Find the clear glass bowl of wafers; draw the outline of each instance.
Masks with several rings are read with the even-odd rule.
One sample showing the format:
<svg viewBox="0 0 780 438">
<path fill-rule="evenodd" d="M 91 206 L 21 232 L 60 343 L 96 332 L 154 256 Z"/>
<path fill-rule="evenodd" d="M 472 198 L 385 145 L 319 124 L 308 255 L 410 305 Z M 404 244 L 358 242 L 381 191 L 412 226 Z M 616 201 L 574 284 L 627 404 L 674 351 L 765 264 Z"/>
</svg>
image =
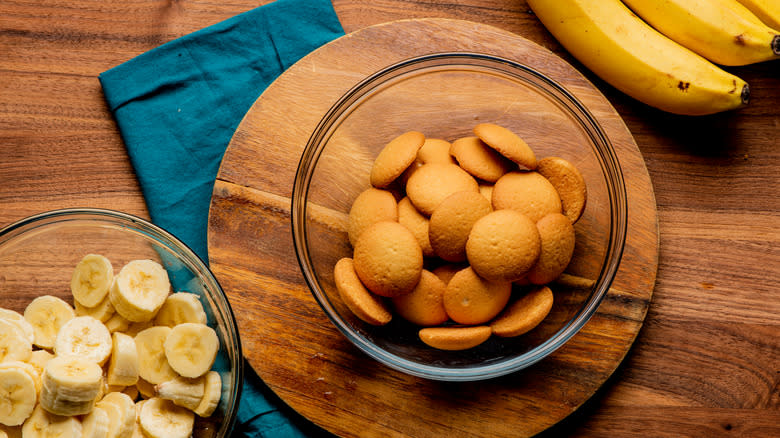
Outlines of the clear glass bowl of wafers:
<svg viewBox="0 0 780 438">
<path fill-rule="evenodd" d="M 622 256 L 627 222 L 626 195 L 621 167 L 609 139 L 590 112 L 573 94 L 540 71 L 512 60 L 476 53 L 440 53 L 413 58 L 385 68 L 364 79 L 340 98 L 323 116 L 300 158 L 292 194 L 292 229 L 294 244 L 302 274 L 312 294 L 337 329 L 357 348 L 384 365 L 415 376 L 442 381 L 472 381 L 502 376 L 532 366 L 560 348 L 588 322 L 609 290 Z M 390 141 L 409 131 L 421 132 L 428 139 L 440 139 L 450 142 L 474 135 L 474 127 L 480 124 L 497 124 L 522 138 L 538 158 L 559 157 L 576 166 L 587 186 L 587 203 L 573 226 L 576 244 L 564 272 L 546 285 L 553 293 L 553 304 L 541 323 L 519 336 L 491 336 L 470 348 L 450 350 L 432 347 L 421 339 L 421 326 L 394 314 L 388 323 L 375 324 L 355 315 L 340 294 L 334 276 L 334 267 L 340 259 L 357 257 L 348 234 L 349 215 L 354 201 L 371 186 L 373 163 Z M 508 306 L 528 293 L 529 286 L 521 281 L 512 284 Z M 423 257 L 423 269 L 432 271 L 442 264 L 440 258 Z M 404 197 L 404 182 L 390 184 L 397 201 Z M 394 300 L 383 296 L 376 297 L 393 313 Z M 462 327 L 458 321 L 446 321 L 441 327 Z M 479 185 L 491 184 L 476 178 Z"/>
<path fill-rule="evenodd" d="M 118 311 L 107 311 L 102 303 L 91 307 L 76 302 L 72 282 L 77 265 L 89 254 L 104 256 L 113 267 L 113 279 L 119 278 L 122 269 L 136 259 L 153 261 L 164 270 L 169 282 L 165 292 L 171 294 L 186 293 L 190 303 L 198 313 L 197 320 L 211 328 L 218 338 L 218 346 L 209 370 L 219 375 L 201 389 L 201 402 L 192 401 L 190 408 L 177 408 L 194 411 L 185 415 L 184 425 L 174 426 L 179 420 L 172 418 L 168 426 L 162 423 L 149 427 L 172 428 L 170 433 L 178 433 L 176 428 L 191 427 L 192 437 L 228 437 L 235 422 L 243 377 L 243 362 L 237 326 L 229 303 L 219 284 L 203 261 L 173 235 L 143 219 L 125 213 L 101 209 L 80 208 L 49 211 L 17 221 L 0 229 L 0 305 L 4 310 L 0 318 L 5 318 L 10 311 L 22 316 L 35 328 L 32 342 L 26 341 L 26 347 L 33 350 L 29 359 L 19 358 L 14 360 L 38 364 L 42 370 L 38 375 L 43 385 L 47 384 L 45 373 L 54 356 L 66 356 L 65 351 L 58 351 L 59 344 L 48 346 L 38 336 L 39 330 L 48 330 L 47 322 L 39 317 L 49 311 L 53 325 L 59 325 L 57 337 L 69 322 L 83 317 L 99 324 L 113 336 L 122 333 L 137 344 L 137 334 L 148 328 L 165 324 L 173 326 L 176 315 L 164 322 L 158 318 L 163 310 L 147 323 L 122 320 Z M 136 384 L 111 385 L 111 358 L 101 365 L 103 374 L 101 387 L 91 407 L 100 406 L 107 394 L 121 394 L 122 406 L 135 406 L 124 402 L 131 400 L 138 406 L 146 400 L 165 396 L 157 390 L 161 385 L 139 379 Z M 21 430 L 29 422 L 37 422 L 39 428 L 63 431 L 65 427 L 87 428 L 88 414 L 52 416 L 43 407 L 46 387 L 40 386 L 35 408 L 25 422 L 8 430 Z M 76 406 L 59 395 L 47 398 L 53 409 Z M 44 306 L 33 309 L 32 302 L 45 296 Z M 137 425 L 135 410 L 133 418 L 123 426 Z M 24 404 L 23 400 L 10 400 L 12 404 Z M 202 406 L 202 415 L 192 414 Z M 48 424 L 56 418 L 58 425 Z M 109 427 L 116 429 L 115 420 Z M 201 377 L 189 381 L 200 382 Z M 140 365 L 136 370 L 143 375 Z"/>
</svg>

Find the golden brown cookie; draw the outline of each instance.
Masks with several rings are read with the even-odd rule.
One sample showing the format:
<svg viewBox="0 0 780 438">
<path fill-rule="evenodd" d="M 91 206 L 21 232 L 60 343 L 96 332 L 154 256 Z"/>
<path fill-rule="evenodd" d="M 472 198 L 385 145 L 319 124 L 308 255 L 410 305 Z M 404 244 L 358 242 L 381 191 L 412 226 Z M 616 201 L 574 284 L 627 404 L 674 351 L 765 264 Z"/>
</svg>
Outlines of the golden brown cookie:
<svg viewBox="0 0 780 438">
<path fill-rule="evenodd" d="M 369 324 L 376 325 L 384 325 L 391 321 L 392 315 L 389 309 L 383 301 L 378 297 L 370 293 L 364 286 L 359 279 L 354 269 L 353 260 L 349 258 L 342 258 L 336 264 L 334 268 L 334 280 L 340 296 L 345 305 L 360 319 Z"/>
<path fill-rule="evenodd" d="M 571 163 L 563 158 L 555 157 L 546 157 L 538 161 L 537 171 L 549 181 L 554 186 L 558 193 L 561 200 L 563 213 L 566 216 L 574 223 L 579 219 L 585 207 L 587 199 L 587 193 L 586 184 L 584 178 L 578 169 Z"/>
<path fill-rule="evenodd" d="M 497 315 L 505 306 L 509 299 L 511 292 L 511 283 L 506 281 L 489 281 L 479 277 L 470 266 L 455 274 L 447 285 L 443 298 L 444 308 L 447 314 L 452 320 L 461 324 L 473 325 L 485 323 Z"/>
<path fill-rule="evenodd" d="M 541 249 L 541 241 L 538 230 L 534 222 L 525 215 L 514 210 L 496 210 L 479 219 L 473 226 L 466 245 L 467 259 L 478 275 L 491 281 L 513 281 L 521 279 L 538 260 Z"/>
<path fill-rule="evenodd" d="M 492 211 L 491 203 L 478 192 L 456 192 L 444 199 L 434 210 L 430 218 L 429 227 L 429 238 L 431 247 L 437 256 L 449 262 L 460 262 L 466 260 L 465 245 L 473 225 L 478 219 Z"/>
<path fill-rule="evenodd" d="M 405 186 L 410 176 L 420 167 L 424 164 L 429 163 L 458 164 L 450 154 L 450 150 L 451 144 L 445 140 L 440 139 L 426 138 L 422 146 L 418 152 L 415 161 L 406 169 L 398 180 Z"/>
<path fill-rule="evenodd" d="M 417 154 L 417 160 L 424 164 L 429 163 L 433 163 L 456 164 L 456 161 L 450 153 L 451 145 L 448 141 L 442 139 L 426 138 L 422 146 Z"/>
<path fill-rule="evenodd" d="M 534 153 L 527 143 L 513 132 L 506 128 L 492 123 L 483 123 L 476 126 L 473 130 L 474 134 L 490 147 L 496 150 L 501 154 L 516 163 L 521 165 L 530 170 L 536 169 L 537 161 Z"/>
<path fill-rule="evenodd" d="M 446 284 L 448 284 L 452 277 L 458 272 L 467 266 L 464 264 L 452 264 L 448 263 L 439 266 L 431 271 L 438 277 Z"/>
<path fill-rule="evenodd" d="M 425 137 L 421 132 L 411 131 L 400 135 L 388 143 L 380 152 L 374 162 L 370 175 L 370 182 L 374 187 L 381 188 L 388 185 L 402 174 L 407 167 L 414 162 L 418 151 L 424 143 Z"/>
<path fill-rule="evenodd" d="M 417 240 L 421 247 L 424 257 L 430 257 L 435 255 L 429 239 L 429 219 L 420 213 L 411 202 L 408 197 L 404 197 L 398 204 L 398 222 L 410 230 Z"/>
<path fill-rule="evenodd" d="M 441 324 L 448 320 L 448 316 L 444 309 L 443 302 L 443 295 L 446 288 L 445 283 L 434 274 L 427 270 L 423 270 L 419 281 L 416 287 L 409 293 L 398 297 L 392 298 L 393 307 L 400 316 L 416 325 L 425 326 L 432 326 Z"/>
<path fill-rule="evenodd" d="M 349 213 L 347 230 L 350 244 L 354 245 L 359 235 L 369 226 L 374 223 L 381 221 L 398 221 L 398 211 L 396 201 L 394 195 L 390 192 L 386 190 L 378 189 L 372 187 L 360 193 L 351 206 Z"/>
<path fill-rule="evenodd" d="M 389 297 L 399 296 L 410 292 L 416 286 L 421 274 L 423 263 L 422 249 L 413 234 L 404 226 L 396 222 L 385 221 L 376 223 L 368 227 L 357 240 L 354 249 L 353 261 L 355 270 L 362 283 L 372 292 L 378 295 Z"/>
<path fill-rule="evenodd" d="M 492 202 L 492 195 L 493 187 L 495 187 L 491 184 L 485 184 L 481 183 L 480 185 L 479 183 L 479 192 L 487 199 Z"/>
<path fill-rule="evenodd" d="M 495 183 L 492 195 L 492 202 L 495 210 L 510 209 L 521 212 L 535 222 L 548 214 L 561 212 L 561 202 L 557 191 L 550 182 L 539 173 L 531 171 L 532 172 L 511 172 L 504 175 Z"/>
<path fill-rule="evenodd" d="M 413 173 L 409 179 L 406 186 L 407 195 L 416 208 L 425 215 L 430 216 L 435 208 L 446 198 L 455 192 L 466 191 L 478 192 L 478 183 L 472 176 L 455 164 L 429 163 L 422 166 Z"/>
<path fill-rule="evenodd" d="M 478 346 L 490 338 L 492 331 L 489 326 L 474 326 L 472 327 L 432 327 L 424 328 L 419 331 L 419 338 L 426 344 L 436 349 L 453 351 L 464 350 Z"/>
<path fill-rule="evenodd" d="M 553 294 L 549 287 L 541 286 L 533 289 L 506 307 L 506 309 L 490 324 L 493 334 L 503 337 L 512 337 L 521 335 L 531 330 L 544 320 L 551 310 L 553 303 Z"/>
<path fill-rule="evenodd" d="M 450 150 L 450 154 L 454 156 L 460 166 L 469 173 L 479 179 L 490 182 L 495 182 L 504 174 L 517 167 L 514 163 L 500 154 L 496 150 L 489 147 L 477 137 L 464 137 L 454 141 Z"/>
<path fill-rule="evenodd" d="M 541 240 L 541 251 L 538 261 L 527 274 L 528 279 L 532 284 L 542 285 L 555 280 L 567 267 L 572 257 L 575 246 L 575 231 L 569 218 L 559 213 L 552 213 L 539 220 L 536 224 Z"/>
</svg>

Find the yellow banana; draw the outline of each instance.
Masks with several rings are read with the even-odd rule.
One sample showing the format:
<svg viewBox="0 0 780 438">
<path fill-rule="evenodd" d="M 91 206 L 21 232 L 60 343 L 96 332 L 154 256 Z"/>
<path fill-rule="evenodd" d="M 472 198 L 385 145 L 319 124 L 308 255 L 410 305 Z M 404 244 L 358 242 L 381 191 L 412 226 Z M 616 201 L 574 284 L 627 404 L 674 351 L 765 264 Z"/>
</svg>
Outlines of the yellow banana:
<svg viewBox="0 0 780 438">
<path fill-rule="evenodd" d="M 780 35 L 762 22 L 749 10 L 735 0 L 623 0 L 623 2 L 650 25 L 671 39 L 717 64 L 732 66 L 746 65 L 780 58 Z"/>
<path fill-rule="evenodd" d="M 669 39 L 642 21 L 618 0 L 528 0 L 529 5 L 535 14 L 564 47 L 587 67 L 613 86 L 636 99 L 656 108 L 672 113 L 688 115 L 703 115 L 734 109 L 746 104 L 749 98 L 749 88 L 745 81 L 717 67 L 709 61 Z"/>
<path fill-rule="evenodd" d="M 780 0 L 736 0 L 747 8 L 763 22 L 770 27 L 776 30 L 780 30 Z"/>
</svg>

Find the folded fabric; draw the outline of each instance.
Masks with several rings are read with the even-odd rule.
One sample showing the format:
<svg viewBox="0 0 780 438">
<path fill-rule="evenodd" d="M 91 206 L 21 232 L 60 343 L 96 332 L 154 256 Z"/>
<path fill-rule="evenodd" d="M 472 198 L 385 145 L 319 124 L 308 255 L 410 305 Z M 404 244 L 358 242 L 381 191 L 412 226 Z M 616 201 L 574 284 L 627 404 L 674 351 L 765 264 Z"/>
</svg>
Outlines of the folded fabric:
<svg viewBox="0 0 780 438">
<path fill-rule="evenodd" d="M 244 115 L 264 89 L 289 66 L 319 46 L 343 35 L 343 30 L 329 0 L 278 0 L 158 47 L 103 73 L 99 77 L 109 109 L 113 113 L 147 204 L 152 221 L 178 237 L 206 262 L 208 258 L 206 238 L 208 210 L 214 181 L 223 155 L 233 133 Z M 308 436 L 322 431 L 298 415 L 274 395 L 247 364 L 245 379 L 234 436 L 261 437 Z"/>
</svg>

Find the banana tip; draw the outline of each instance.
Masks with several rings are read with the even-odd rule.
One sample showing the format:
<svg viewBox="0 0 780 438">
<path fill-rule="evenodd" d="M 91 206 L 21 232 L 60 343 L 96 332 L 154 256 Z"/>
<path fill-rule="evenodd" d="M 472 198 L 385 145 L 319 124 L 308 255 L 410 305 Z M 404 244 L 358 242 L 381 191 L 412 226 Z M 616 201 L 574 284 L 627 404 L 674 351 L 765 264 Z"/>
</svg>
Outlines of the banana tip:
<svg viewBox="0 0 780 438">
<path fill-rule="evenodd" d="M 750 91 L 748 83 L 744 84 L 741 93 L 741 100 L 744 105 L 748 105 L 750 98 Z"/>
<path fill-rule="evenodd" d="M 775 55 L 780 55 L 780 35 L 775 35 L 772 40 L 771 45 L 772 50 Z"/>
</svg>

